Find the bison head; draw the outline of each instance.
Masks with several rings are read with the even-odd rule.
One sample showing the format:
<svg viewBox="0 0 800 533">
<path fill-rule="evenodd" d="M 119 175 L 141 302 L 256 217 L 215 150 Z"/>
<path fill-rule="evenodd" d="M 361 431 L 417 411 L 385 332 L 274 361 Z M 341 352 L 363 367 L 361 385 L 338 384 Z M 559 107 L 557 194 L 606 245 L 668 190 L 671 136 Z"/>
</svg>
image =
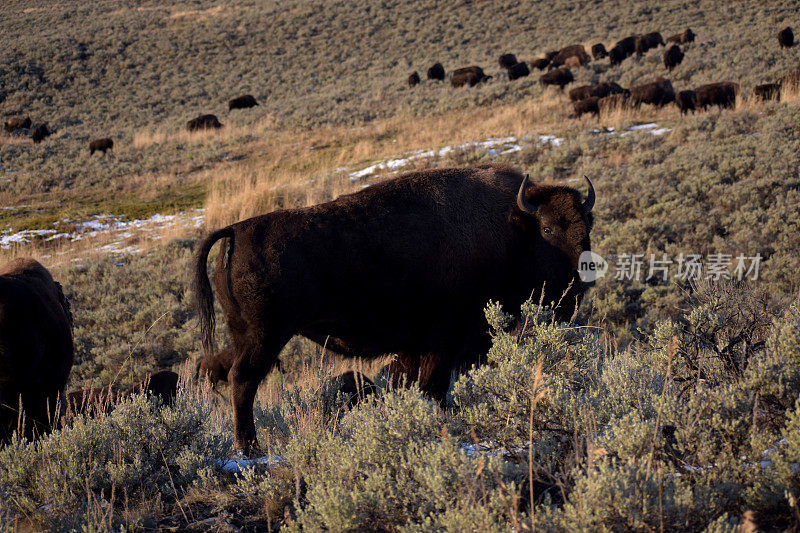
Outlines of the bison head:
<svg viewBox="0 0 800 533">
<path fill-rule="evenodd" d="M 589 234 L 593 225 L 593 216 L 591 212 L 595 202 L 595 194 L 591 181 L 585 177 L 589 190 L 585 201 L 577 190 L 564 186 L 540 184 L 529 186 L 529 176 L 525 175 L 517 196 L 518 214 L 526 228 L 527 240 L 535 263 L 533 275 L 535 283 L 544 285 L 545 301 L 556 301 L 566 294 L 572 296 L 560 313 L 562 318 L 567 318 L 574 310 L 581 296 L 593 283 L 582 282 L 577 274 L 581 254 L 591 249 Z"/>
</svg>

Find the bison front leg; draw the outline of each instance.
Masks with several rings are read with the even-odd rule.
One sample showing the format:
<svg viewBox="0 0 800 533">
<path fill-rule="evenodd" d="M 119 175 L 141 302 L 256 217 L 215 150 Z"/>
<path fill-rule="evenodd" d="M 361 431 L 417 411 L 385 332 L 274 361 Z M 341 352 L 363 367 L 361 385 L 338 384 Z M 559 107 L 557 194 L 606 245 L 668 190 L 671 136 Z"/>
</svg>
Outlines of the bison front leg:
<svg viewBox="0 0 800 533">
<path fill-rule="evenodd" d="M 289 339 L 287 336 L 252 344 L 236 353 L 228 377 L 233 414 L 235 441 L 236 448 L 246 455 L 250 455 L 258 447 L 254 422 L 253 410 L 255 398 L 259 384 L 276 364 L 280 351 Z"/>
</svg>

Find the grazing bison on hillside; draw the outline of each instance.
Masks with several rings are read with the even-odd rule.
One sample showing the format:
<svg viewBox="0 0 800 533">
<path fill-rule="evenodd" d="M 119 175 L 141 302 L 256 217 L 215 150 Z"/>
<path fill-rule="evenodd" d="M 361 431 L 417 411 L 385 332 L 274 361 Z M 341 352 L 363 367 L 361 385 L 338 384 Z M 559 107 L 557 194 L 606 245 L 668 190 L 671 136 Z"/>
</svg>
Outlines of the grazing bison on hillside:
<svg viewBox="0 0 800 533">
<path fill-rule="evenodd" d="M 31 134 L 31 137 L 34 143 L 34 144 L 38 144 L 47 137 L 51 135 L 51 133 L 48 128 L 47 124 L 42 124 L 35 126 Z"/>
<path fill-rule="evenodd" d="M 109 138 L 103 138 L 91 141 L 89 145 L 90 152 L 90 156 L 94 154 L 97 151 L 102 151 L 104 156 L 108 150 L 113 150 L 113 140 Z"/>
<path fill-rule="evenodd" d="M 576 87 L 569 90 L 568 94 L 570 101 L 574 102 L 582 100 L 591 96 L 591 91 L 594 86 L 588 85 L 584 85 L 582 86 Z"/>
<path fill-rule="evenodd" d="M 760 101 L 780 101 L 781 85 L 780 83 L 767 83 L 754 87 L 754 94 Z"/>
<path fill-rule="evenodd" d="M 390 352 L 398 355 L 391 372 L 403 371 L 424 390 L 443 402 L 453 373 L 478 360 L 490 346 L 483 310 L 489 300 L 499 301 L 508 309 L 514 309 L 532 295 L 536 302 L 555 303 L 558 320 L 569 320 L 588 287 L 577 275 L 579 255 L 590 248 L 589 234 L 593 223 L 594 192 L 588 179 L 589 194 L 585 202 L 578 191 L 564 186 L 532 184 L 518 171 L 505 165 L 483 165 L 474 167 L 436 169 L 408 173 L 318 206 L 273 212 L 214 231 L 199 246 L 194 272 L 194 283 L 205 353 L 213 353 L 214 297 L 207 273 L 207 256 L 217 241 L 223 241 L 213 277 L 216 293 L 225 316 L 234 356 L 229 376 L 237 448 L 247 451 L 254 442 L 253 402 L 259 383 L 277 363 L 280 350 L 297 333 L 344 355 L 374 358 Z"/>
<path fill-rule="evenodd" d="M 564 67 L 560 67 L 543 74 L 540 78 L 540 82 L 544 85 L 557 85 L 561 91 L 564 87 L 564 86 L 574 81 L 574 77 L 569 69 Z"/>
<path fill-rule="evenodd" d="M 726 108 L 733 109 L 735 106 L 736 95 L 738 91 L 737 85 L 732 82 L 718 82 L 697 87 L 695 91 L 697 98 L 697 106 L 705 110 L 709 107 L 715 105 L 721 108 Z"/>
<path fill-rule="evenodd" d="M 625 47 L 618 44 L 611 48 L 609 52 L 610 65 L 614 66 L 620 64 L 627 58 L 631 55 L 626 51 Z"/>
<path fill-rule="evenodd" d="M 478 84 L 491 78 L 491 76 L 487 76 L 481 68 L 477 66 L 471 66 L 458 69 L 453 72 L 451 79 L 451 85 L 454 87 L 460 87 L 466 85 L 473 87 Z"/>
<path fill-rule="evenodd" d="M 530 70 L 525 62 L 521 62 L 514 65 L 508 69 L 509 80 L 514 80 L 530 75 Z"/>
<path fill-rule="evenodd" d="M 550 64 L 550 60 L 546 58 L 538 58 L 530 61 L 530 66 L 538 70 L 545 70 Z"/>
<path fill-rule="evenodd" d="M 667 49 L 663 55 L 663 62 L 668 71 L 670 71 L 680 64 L 684 58 L 684 54 L 678 45 L 672 45 Z"/>
<path fill-rule="evenodd" d="M 560 52 L 560 50 L 552 50 L 547 52 L 546 52 L 544 56 L 548 61 L 552 61 L 554 57 L 558 55 Z"/>
<path fill-rule="evenodd" d="M 675 102 L 681 113 L 681 115 L 688 114 L 689 111 L 695 112 L 697 104 L 697 97 L 694 90 L 684 90 L 677 93 L 675 98 Z"/>
<path fill-rule="evenodd" d="M 164 405 L 172 405 L 177 394 L 179 379 L 179 375 L 172 371 L 164 371 L 156 372 L 148 375 L 143 381 L 135 385 L 126 391 L 125 395 L 144 393 L 158 397 Z"/>
<path fill-rule="evenodd" d="M 605 114 L 611 111 L 631 108 L 630 95 L 630 91 L 613 94 L 599 99 L 598 106 L 601 112 Z"/>
<path fill-rule="evenodd" d="M 590 56 L 587 54 L 583 45 L 575 44 L 562 48 L 555 56 L 551 58 L 551 64 L 555 67 L 565 65 L 568 59 L 573 57 L 577 58 L 579 65 L 584 65 L 590 61 Z"/>
<path fill-rule="evenodd" d="M 203 114 L 187 122 L 187 130 L 191 132 L 209 129 L 218 129 L 223 127 L 216 116 L 212 114 Z"/>
<path fill-rule="evenodd" d="M 640 56 L 652 49 L 665 45 L 663 38 L 659 32 L 651 32 L 638 37 L 635 42 L 635 51 L 638 56 Z"/>
<path fill-rule="evenodd" d="M 245 109 L 257 106 L 259 105 L 253 95 L 247 94 L 236 97 L 229 101 L 229 110 L 240 109 Z"/>
<path fill-rule="evenodd" d="M 696 36 L 691 29 L 687 28 L 684 32 L 677 34 L 668 37 L 666 41 L 677 44 L 686 44 L 694 41 Z"/>
<path fill-rule="evenodd" d="M 501 67 L 507 69 L 519 63 L 519 62 L 514 54 L 504 54 L 499 57 L 499 63 Z"/>
<path fill-rule="evenodd" d="M 600 98 L 595 96 L 591 96 L 581 100 L 573 102 L 573 107 L 576 118 L 585 114 L 590 113 L 599 117 L 600 112 L 599 103 Z"/>
<path fill-rule="evenodd" d="M 420 83 L 421 81 L 420 77 L 417 71 L 413 71 L 409 76 L 407 80 L 407 84 L 409 88 L 412 88 Z"/>
<path fill-rule="evenodd" d="M 0 268 L 0 441 L 9 438 L 24 413 L 26 436 L 30 437 L 49 428 L 50 422 L 59 420 L 62 414 L 56 411 L 56 405 L 65 406 L 64 390 L 73 362 L 72 316 L 70 306 L 60 286 L 44 266 L 31 258 L 17 258 Z"/>
<path fill-rule="evenodd" d="M 794 36 L 791 27 L 786 27 L 778 32 L 778 38 L 779 44 L 781 48 L 788 48 L 794 46 Z"/>
<path fill-rule="evenodd" d="M 603 82 L 591 87 L 589 94 L 589 96 L 595 96 L 602 98 L 614 94 L 630 93 L 629 89 L 625 89 L 615 82 Z"/>
<path fill-rule="evenodd" d="M 671 82 L 661 77 L 657 77 L 654 81 L 631 87 L 631 100 L 634 107 L 638 107 L 644 103 L 653 105 L 657 107 L 661 107 L 674 101 L 675 99 L 675 93 Z"/>
<path fill-rule="evenodd" d="M 30 117 L 25 117 L 24 119 L 21 117 L 10 117 L 5 123 L 4 128 L 6 132 L 11 133 L 17 130 L 25 129 L 29 129 L 32 123 Z"/>
<path fill-rule="evenodd" d="M 444 68 L 442 64 L 437 62 L 433 65 L 427 70 L 427 79 L 431 80 L 435 80 L 442 81 L 445 79 L 445 72 Z"/>
<path fill-rule="evenodd" d="M 608 56 L 608 52 L 605 47 L 602 43 L 597 43 L 592 46 L 591 49 L 592 56 L 594 60 L 598 60 Z"/>
<path fill-rule="evenodd" d="M 627 57 L 631 56 L 635 53 L 636 49 L 636 43 L 640 36 L 638 35 L 631 35 L 620 40 L 616 43 L 614 47 L 619 47 L 623 50 Z"/>
</svg>

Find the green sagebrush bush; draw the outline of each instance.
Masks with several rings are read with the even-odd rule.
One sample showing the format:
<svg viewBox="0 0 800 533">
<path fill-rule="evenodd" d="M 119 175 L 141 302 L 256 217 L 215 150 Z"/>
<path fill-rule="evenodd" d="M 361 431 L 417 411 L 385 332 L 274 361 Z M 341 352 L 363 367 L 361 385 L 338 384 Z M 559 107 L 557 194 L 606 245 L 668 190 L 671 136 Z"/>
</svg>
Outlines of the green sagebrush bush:
<svg viewBox="0 0 800 533">
<path fill-rule="evenodd" d="M 138 394 L 123 401 L 109 414 L 90 419 L 80 414 L 67 426 L 32 443 L 17 437 L 0 451 L 0 497 L 17 512 L 52 522 L 71 517 L 79 510 L 85 510 L 91 500 L 121 500 L 124 493 L 126 499 L 141 502 L 153 497 L 169 500 L 176 499 L 178 488 L 203 480 L 215 472 L 217 458 L 227 456 L 233 450 L 230 432 L 210 420 L 211 405 L 181 387 L 173 406 L 162 406 L 157 398 Z"/>
</svg>

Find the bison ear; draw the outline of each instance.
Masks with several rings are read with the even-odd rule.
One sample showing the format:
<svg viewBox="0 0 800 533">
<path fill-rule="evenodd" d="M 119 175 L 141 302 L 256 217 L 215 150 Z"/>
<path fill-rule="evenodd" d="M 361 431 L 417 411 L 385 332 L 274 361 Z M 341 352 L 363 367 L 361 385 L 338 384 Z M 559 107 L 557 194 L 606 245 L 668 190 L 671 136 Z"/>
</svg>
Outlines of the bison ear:
<svg viewBox="0 0 800 533">
<path fill-rule="evenodd" d="M 537 207 L 531 204 L 527 201 L 526 194 L 527 189 L 529 180 L 529 174 L 526 174 L 519 189 L 517 197 L 517 206 L 521 211 L 530 215 L 535 215 L 536 213 Z"/>
<path fill-rule="evenodd" d="M 591 212 L 592 209 L 595 203 L 595 192 L 592 183 L 588 177 L 589 176 L 584 176 L 587 182 L 589 189 L 587 197 L 583 204 L 584 211 L 587 213 Z"/>
</svg>

